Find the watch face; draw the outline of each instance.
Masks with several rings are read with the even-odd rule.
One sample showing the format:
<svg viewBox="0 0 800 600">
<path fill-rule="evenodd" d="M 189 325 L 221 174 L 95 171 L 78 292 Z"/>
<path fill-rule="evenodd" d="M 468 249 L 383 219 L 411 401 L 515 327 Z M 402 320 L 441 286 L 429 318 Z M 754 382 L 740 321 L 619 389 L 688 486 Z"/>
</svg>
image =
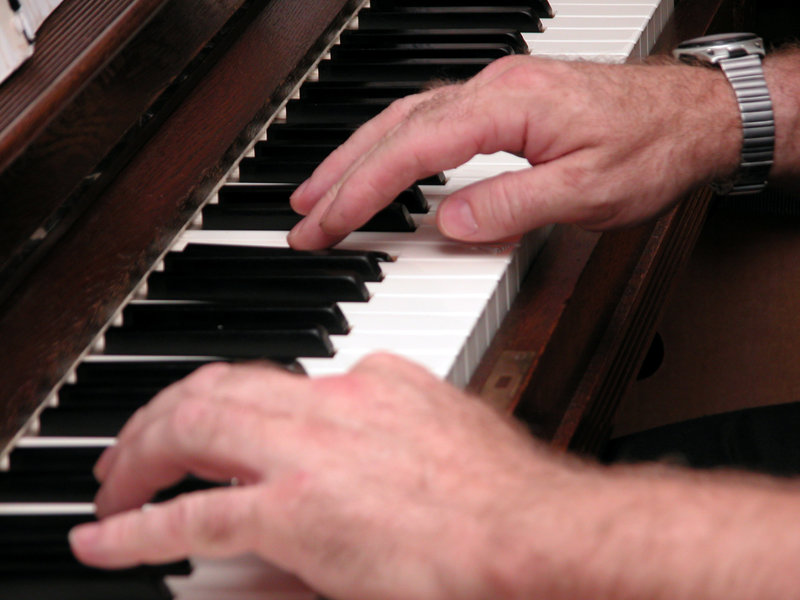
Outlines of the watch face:
<svg viewBox="0 0 800 600">
<path fill-rule="evenodd" d="M 720 46 L 735 43 L 753 40 L 759 37 L 752 33 L 727 33 L 705 36 L 692 39 L 680 43 L 677 48 L 687 50 L 699 47 L 707 47 Z"/>
</svg>

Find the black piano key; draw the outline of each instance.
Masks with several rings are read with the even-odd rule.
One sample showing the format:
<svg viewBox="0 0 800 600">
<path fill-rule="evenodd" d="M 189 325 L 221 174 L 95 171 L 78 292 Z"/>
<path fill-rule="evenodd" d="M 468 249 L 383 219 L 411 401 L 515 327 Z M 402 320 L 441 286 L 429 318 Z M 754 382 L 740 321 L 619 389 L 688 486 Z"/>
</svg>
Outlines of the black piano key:
<svg viewBox="0 0 800 600">
<path fill-rule="evenodd" d="M 260 247 L 244 247 L 241 251 L 229 246 L 215 245 L 190 244 L 181 252 L 170 252 L 164 258 L 164 270 L 169 273 L 182 274 L 194 274 L 219 273 L 231 276 L 296 275 L 307 273 L 311 276 L 317 273 L 324 274 L 328 272 L 354 275 L 365 281 L 377 282 L 382 280 L 383 276 L 380 267 L 379 257 L 369 253 L 356 253 L 346 254 L 335 251 L 308 252 Z"/>
<path fill-rule="evenodd" d="M 127 360 L 123 358 L 119 360 L 96 362 L 82 362 L 76 370 L 78 384 L 113 384 L 122 387 L 150 383 L 162 388 L 180 380 L 192 373 L 196 369 L 209 363 L 218 361 L 207 359 L 156 360 Z M 273 357 L 270 360 L 292 372 L 302 373 L 303 369 L 293 358 Z"/>
<path fill-rule="evenodd" d="M 338 125 L 303 126 L 286 123 L 276 123 L 269 126 L 267 133 L 268 142 L 277 141 L 283 143 L 296 142 L 306 144 L 310 143 L 317 144 L 331 144 L 337 146 L 345 142 L 355 131 L 357 127 Z"/>
<path fill-rule="evenodd" d="M 40 576 L 45 577 L 61 574 L 81 574 L 92 573 L 97 574 L 98 570 L 85 566 L 72 557 L 69 547 L 49 548 L 45 550 L 36 545 L 22 542 L 16 544 L 13 551 L 5 552 L 0 552 L 0 581 L 4 580 L 7 575 L 15 576 L 25 573 L 32 577 Z M 142 578 L 161 577 L 169 575 L 187 575 L 187 568 L 182 565 L 175 564 L 156 567 L 141 567 L 135 570 L 131 570 Z"/>
<path fill-rule="evenodd" d="M 259 330 L 201 331 L 188 331 L 181 329 L 164 330 L 159 332 L 112 328 L 106 334 L 106 351 L 116 354 L 198 356 L 217 356 L 240 359 L 267 359 L 273 356 L 331 357 L 334 352 L 328 333 L 323 327 L 288 328 L 279 326 L 274 328 L 263 328 Z"/>
<path fill-rule="evenodd" d="M 192 243 L 187 245 L 180 254 L 184 256 L 201 257 L 246 259 L 255 258 L 268 258 L 279 263 L 284 262 L 292 271 L 300 267 L 291 266 L 296 261 L 301 265 L 305 264 L 312 268 L 325 268 L 350 270 L 360 273 L 366 281 L 380 281 L 382 277 L 380 263 L 393 261 L 386 252 L 353 250 L 329 249 L 310 251 L 299 251 L 284 247 L 237 246 Z"/>
<path fill-rule="evenodd" d="M 335 304 L 323 304 L 316 306 L 257 306 L 210 304 L 173 304 L 141 303 L 128 305 L 123 312 L 123 323 L 121 327 L 108 329 L 109 331 L 124 330 L 149 331 L 179 330 L 200 331 L 204 330 L 221 331 L 249 331 L 280 327 L 287 329 L 300 329 L 316 326 L 324 327 L 331 334 L 346 334 L 349 330 L 349 325 L 340 308 Z"/>
<path fill-rule="evenodd" d="M 379 114 L 390 104 L 391 100 L 385 99 L 361 99 L 356 98 L 336 103 L 330 101 L 322 102 L 307 100 L 293 100 L 287 103 L 286 109 L 287 121 L 296 124 L 331 124 L 360 125 Z"/>
<path fill-rule="evenodd" d="M 455 58 L 451 59 L 415 59 L 399 60 L 385 63 L 365 62 L 340 62 L 328 60 L 321 62 L 318 66 L 320 81 L 361 81 L 368 80 L 396 82 L 440 79 L 453 80 L 467 79 L 476 75 L 494 60 L 490 58 L 470 58 L 464 59 Z"/>
<path fill-rule="evenodd" d="M 16 447 L 10 455 L 10 469 L 14 472 L 66 472 L 83 470 L 89 474 L 106 446 L 78 446 L 66 448 L 60 447 L 56 448 L 48 447 Z"/>
<path fill-rule="evenodd" d="M 151 383 L 159 387 L 165 387 L 184 378 L 198 368 L 212 362 L 208 360 L 182 360 L 180 361 L 132 361 L 82 362 L 76 370 L 76 378 L 79 383 L 111 383 L 125 386 L 132 382 L 142 384 Z"/>
<path fill-rule="evenodd" d="M 218 204 L 211 204 L 203 207 L 203 230 L 258 230 L 289 231 L 304 217 L 294 212 L 290 205 L 229 206 Z M 357 230 L 361 231 L 384 232 L 413 232 L 416 226 L 406 207 L 401 204 L 393 203 L 378 212 L 366 223 Z"/>
<path fill-rule="evenodd" d="M 336 103 L 345 101 L 367 99 L 382 99 L 388 102 L 417 93 L 424 88 L 425 82 L 408 83 L 384 82 L 340 82 L 310 81 L 303 84 L 300 90 L 300 99 L 324 103 Z M 334 147 L 342 143 L 338 142 Z"/>
<path fill-rule="evenodd" d="M 48 573 L 46 578 L 11 576 L 2 580 L 2 600 L 172 600 L 173 595 L 160 578 L 120 575 L 116 574 L 111 576 L 93 574 L 89 576 L 73 576 L 55 575 Z"/>
<path fill-rule="evenodd" d="M 133 382 L 126 383 L 90 384 L 81 383 L 64 385 L 58 392 L 58 406 L 56 410 L 65 408 L 77 410 L 84 409 L 88 410 L 107 407 L 122 408 L 132 411 L 150 401 L 164 387 L 156 385 Z"/>
<path fill-rule="evenodd" d="M 256 143 L 254 147 L 254 156 L 262 158 L 267 158 L 273 160 L 315 160 L 320 162 L 336 149 L 338 145 L 324 144 L 315 144 L 309 143 L 261 141 Z M 274 201 L 289 202 L 289 198 L 292 192 L 297 189 L 297 185 L 283 184 L 282 185 L 264 186 L 259 188 L 264 198 L 268 198 Z M 226 187 L 231 188 L 235 186 L 222 186 L 221 191 Z M 224 192 L 220 197 L 220 201 L 223 202 Z"/>
<path fill-rule="evenodd" d="M 148 298 L 155 299 L 223 301 L 320 303 L 344 301 L 366 302 L 370 296 L 362 278 L 351 272 L 314 272 L 310 271 L 294 274 L 289 273 L 233 274 L 210 269 L 206 273 L 194 274 L 155 272 L 148 277 Z"/>
<path fill-rule="evenodd" d="M 369 5 L 374 8 L 389 9 L 403 7 L 485 7 L 492 5 L 486 0 L 373 0 Z M 523 1 L 507 0 L 503 2 L 503 6 L 510 6 L 533 10 L 540 17 L 551 17 L 555 14 L 548 0 L 531 0 Z"/>
<path fill-rule="evenodd" d="M 85 513 L 76 513 L 58 514 L 51 512 L 32 511 L 19 514 L 11 514 L 0 512 L 0 580 L 26 573 L 37 574 L 44 576 L 48 574 L 69 574 L 86 577 L 90 573 L 101 579 L 106 578 L 112 581 L 116 578 L 125 577 L 135 577 L 142 578 L 169 575 L 187 575 L 192 572 L 189 561 L 178 561 L 161 565 L 144 566 L 112 572 L 94 569 L 78 562 L 71 552 L 68 540 L 68 533 L 73 526 L 95 520 L 92 515 Z"/>
<path fill-rule="evenodd" d="M 416 230 L 416 225 L 407 208 L 403 205 L 399 203 L 392 203 L 378 212 L 363 226 L 359 229 L 364 231 L 385 232 L 412 232 Z"/>
<path fill-rule="evenodd" d="M 202 211 L 203 222 L 201 227 L 205 230 L 240 230 L 287 231 L 293 228 L 303 217 L 293 211 L 289 205 L 266 205 L 246 207 L 240 205 L 236 206 L 227 206 L 216 204 L 209 204 L 204 207 Z"/>
<path fill-rule="evenodd" d="M 133 412 L 131 409 L 121 408 L 101 408 L 90 410 L 81 408 L 75 409 L 60 406 L 58 409 L 48 408 L 41 413 L 39 420 L 40 426 L 39 435 L 45 437 L 79 436 L 88 437 L 116 437 Z"/>
<path fill-rule="evenodd" d="M 272 264 L 268 258 L 249 256 L 245 257 L 207 256 L 201 257 L 171 253 L 164 259 L 165 267 L 163 272 L 157 271 L 151 274 L 147 281 L 148 297 L 153 300 L 199 300 L 269 302 L 278 303 L 322 303 L 343 301 L 366 302 L 369 298 L 369 293 L 361 276 L 353 271 L 317 268 L 313 265 L 301 268 L 297 265 L 288 270 L 286 264 Z"/>
<path fill-rule="evenodd" d="M 27 503 L 49 503 L 56 502 L 79 503 L 91 503 L 100 487 L 92 475 L 92 463 L 80 469 L 68 470 L 25 469 L 13 467 L 11 471 L 0 473 L 0 502 Z M 187 478 L 186 480 L 159 493 L 154 499 L 158 502 L 171 499 L 182 493 L 208 489 L 219 485 L 194 478 Z M 69 454 L 72 448 L 59 448 L 57 452 Z M 46 459 L 51 457 L 43 455 Z"/>
<path fill-rule="evenodd" d="M 471 44 L 496 44 L 507 45 L 514 49 L 515 53 L 522 54 L 528 53 L 528 46 L 520 32 L 514 28 L 504 29 L 471 29 L 467 31 L 456 29 L 399 29 L 374 31 L 366 30 L 347 30 L 341 34 L 340 43 L 347 47 L 386 48 L 412 46 L 416 44 L 459 44 L 467 46 Z"/>
<path fill-rule="evenodd" d="M 92 502 L 99 486 L 89 469 L 82 471 L 18 471 L 0 472 L 0 502 L 28 503 L 33 502 Z"/>
<path fill-rule="evenodd" d="M 309 161 L 266 159 L 259 157 L 246 157 L 239 162 L 239 180 L 244 183 L 266 183 L 289 184 L 299 184 L 309 178 L 320 162 L 313 160 Z M 443 185 L 446 181 L 443 174 L 439 173 L 420 180 L 416 184 L 425 185 Z"/>
<path fill-rule="evenodd" d="M 323 125 L 314 126 L 310 125 L 291 125 L 287 123 L 272 124 L 268 130 L 268 143 L 278 142 L 282 145 L 294 143 L 304 145 L 308 143 L 317 144 L 326 144 L 330 143 L 338 146 L 346 141 L 355 131 L 354 127 Z M 443 173 L 438 173 L 419 181 L 426 185 L 443 185 L 447 182 Z M 256 175 L 254 183 L 282 183 L 277 181 L 264 180 L 260 181 Z M 302 181 L 290 181 L 285 183 L 298 184 Z M 357 82 L 352 82 L 356 85 L 361 85 Z M 309 170 L 306 176 L 311 174 Z"/>
<path fill-rule="evenodd" d="M 543 26 L 536 12 L 528 8 L 510 6 L 450 7 L 417 7 L 368 8 L 359 12 L 359 29 L 365 30 L 376 29 L 423 29 L 427 28 L 442 29 L 503 28 L 516 29 L 522 31 L 544 31 Z"/>
<path fill-rule="evenodd" d="M 41 413 L 39 420 L 39 436 L 44 437 L 116 437 L 132 415 L 135 409 L 128 407 L 112 408 L 106 407 L 93 409 L 60 407 L 58 408 L 48 408 Z"/>
<path fill-rule="evenodd" d="M 295 161 L 264 159 L 257 157 L 246 157 L 239 162 L 239 181 L 246 183 L 266 183 L 299 184 L 309 178 L 318 165 L 318 161 Z"/>
<path fill-rule="evenodd" d="M 397 46 L 390 48 L 370 48 L 341 46 L 336 46 L 331 49 L 331 59 L 335 61 L 354 62 L 377 62 L 402 60 L 416 58 L 441 59 L 458 58 L 491 58 L 495 59 L 514 54 L 514 50 L 511 46 L 503 44 L 472 44 L 468 45 L 452 44 L 414 44 L 406 46 Z"/>
<path fill-rule="evenodd" d="M 291 195 L 298 186 L 295 185 L 248 184 L 250 185 L 227 185 L 222 187 L 218 193 L 219 206 L 229 206 L 248 207 L 266 204 L 288 204 Z M 290 146 L 286 147 L 276 143 L 271 145 L 265 141 L 255 145 L 255 155 L 267 158 L 283 154 L 289 156 L 301 156 L 306 150 L 313 155 L 319 154 L 325 156 L 333 149 L 326 146 Z M 430 207 L 424 195 L 417 185 L 402 191 L 393 201 L 404 205 L 410 213 L 421 214 L 429 212 Z"/>
</svg>

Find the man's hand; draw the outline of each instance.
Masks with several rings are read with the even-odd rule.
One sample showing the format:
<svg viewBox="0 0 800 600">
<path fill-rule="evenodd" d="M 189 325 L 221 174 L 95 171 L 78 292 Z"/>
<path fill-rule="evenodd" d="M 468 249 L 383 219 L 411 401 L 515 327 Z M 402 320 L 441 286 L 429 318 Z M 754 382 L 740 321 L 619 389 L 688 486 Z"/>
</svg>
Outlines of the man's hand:
<svg viewBox="0 0 800 600">
<path fill-rule="evenodd" d="M 627 66 L 562 62 L 517 56 L 498 60 L 467 83 L 442 87 L 400 100 L 365 125 L 327 159 L 292 197 L 294 210 L 307 216 L 288 236 L 294 248 L 322 248 L 340 240 L 389 203 L 403 189 L 422 177 L 462 164 L 475 155 L 505 150 L 527 158 L 532 168 L 495 177 L 454 193 L 439 207 L 438 226 L 447 236 L 467 241 L 493 241 L 551 223 L 569 222 L 596 229 L 631 225 L 660 213 L 694 186 L 733 172 L 738 164 L 741 132 L 735 99 L 722 73 L 679 65 Z"/>
<path fill-rule="evenodd" d="M 100 523 L 81 526 L 70 535 L 75 556 L 91 565 L 113 568 L 170 561 L 193 555 L 216 557 L 252 552 L 303 580 L 316 591 L 339 599 L 396 600 L 630 599 L 711 600 L 781 599 L 795 597 L 798 583 L 795 567 L 800 546 L 795 519 L 800 502 L 796 484 L 729 475 L 685 474 L 662 469 L 606 469 L 552 454 L 495 411 L 400 358 L 378 355 L 366 358 L 347 375 L 310 380 L 269 366 L 210 365 L 161 393 L 127 423 L 116 445 L 102 456 L 95 469 L 102 486 L 96 500 Z M 186 495 L 141 509 L 157 489 L 171 485 L 188 473 L 219 481 L 237 480 L 239 485 Z"/>
<path fill-rule="evenodd" d="M 88 564 L 114 568 L 175 560 L 189 555 L 226 556 L 250 551 L 297 575 L 319 591 L 338 597 L 389 599 L 499 598 L 505 582 L 502 565 L 510 563 L 511 541 L 520 535 L 512 506 L 532 503 L 531 482 L 543 478 L 555 489 L 570 472 L 515 425 L 475 399 L 438 380 L 423 369 L 393 356 L 368 357 L 345 376 L 310 379 L 264 365 L 206 367 L 160 394 L 125 426 L 116 445 L 103 454 L 94 471 L 103 485 L 95 501 L 102 524 L 76 531 L 71 540 L 77 556 Z M 237 480 L 237 486 L 195 493 L 138 510 L 156 491 L 176 482 L 188 473 L 219 481 Z"/>
</svg>

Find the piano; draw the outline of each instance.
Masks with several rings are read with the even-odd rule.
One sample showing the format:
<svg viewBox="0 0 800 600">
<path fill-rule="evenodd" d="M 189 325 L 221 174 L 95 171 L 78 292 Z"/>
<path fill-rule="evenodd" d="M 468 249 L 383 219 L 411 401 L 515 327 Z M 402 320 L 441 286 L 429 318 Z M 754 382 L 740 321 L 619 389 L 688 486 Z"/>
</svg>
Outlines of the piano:
<svg viewBox="0 0 800 600">
<path fill-rule="evenodd" d="M 4 472 L 0 474 L 0 551 L 4 552 L 3 597 L 152 599 L 257 598 L 261 600 L 315 596 L 296 581 L 254 560 L 198 561 L 149 569 L 109 574 L 78 568 L 65 551 L 66 523 L 92 518 L 90 464 L 132 407 L 166 383 L 208 360 L 270 357 L 312 374 L 338 372 L 375 347 L 411 355 L 440 375 L 527 421 L 535 433 L 558 447 L 590 452 L 602 442 L 616 404 L 639 368 L 669 287 L 693 247 L 711 194 L 703 189 L 656 223 L 603 235 L 563 226 L 536 231 L 514 244 L 469 248 L 439 238 L 430 216 L 444 193 L 479 177 L 525 165 L 505 154 L 480 157 L 461 168 L 421 182 L 367 230 L 354 233 L 333 254 L 301 256 L 283 251 L 285 232 L 264 217 L 286 220 L 285 194 L 329 146 L 392 97 L 435 77 L 465 77 L 495 57 L 510 52 L 622 62 L 667 49 L 674 40 L 732 27 L 733 5 L 724 1 L 552 0 L 487 7 L 480 2 L 391 0 L 308 2 L 299 0 L 190 2 L 183 0 L 65 0 L 40 31 L 39 52 L 0 88 L 0 332 L 0 443 Z M 331 292 L 324 300 L 273 298 L 272 291 L 294 289 L 304 298 L 310 286 Z M 307 305 L 325 309 L 299 316 L 289 310 Z M 275 321 L 300 321 L 290 333 Z M 409 231 L 388 233 L 384 221 Z M 273 314 L 262 307 L 273 300 L 280 310 Z M 266 331 L 276 348 L 264 352 Z"/>
</svg>

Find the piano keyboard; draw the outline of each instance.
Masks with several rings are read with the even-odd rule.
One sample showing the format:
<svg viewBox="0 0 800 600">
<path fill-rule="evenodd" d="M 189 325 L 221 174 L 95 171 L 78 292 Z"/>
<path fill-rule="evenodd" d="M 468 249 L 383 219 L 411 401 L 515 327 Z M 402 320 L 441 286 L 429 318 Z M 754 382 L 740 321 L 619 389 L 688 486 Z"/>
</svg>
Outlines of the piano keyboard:
<svg viewBox="0 0 800 600">
<path fill-rule="evenodd" d="M 186 577 L 184 564 L 108 577 L 70 564 L 64 536 L 67 523 L 91 518 L 94 487 L 89 468 L 129 414 L 161 388 L 208 361 L 252 358 L 264 354 L 315 375 L 341 373 L 367 353 L 383 348 L 410 358 L 457 385 L 465 385 L 510 305 L 529 264 L 547 237 L 547 228 L 505 245 L 467 246 L 443 239 L 433 226 L 436 206 L 447 194 L 478 179 L 527 166 L 526 161 L 504 153 L 477 157 L 463 166 L 416 185 L 385 214 L 349 237 L 331 254 L 286 254 L 285 231 L 296 217 L 286 210 L 286 195 L 337 140 L 399 93 L 407 93 L 439 71 L 467 75 L 501 54 L 528 50 L 537 55 L 616 62 L 646 55 L 671 12 L 671 0 L 552 0 L 552 11 L 541 1 L 480 9 L 480 1 L 373 0 L 359 15 L 360 29 L 342 32 L 341 42 L 286 107 L 284 119 L 275 121 L 217 189 L 196 219 L 179 236 L 130 301 L 16 443 L 7 473 L 0 473 L 0 548 L 18 565 L 19 553 L 36 555 L 19 530 L 35 522 L 38 539 L 49 540 L 46 583 L 41 575 L 22 578 L 6 565 L 3 578 L 18 577 L 3 598 L 65 598 L 63 586 L 72 586 L 83 599 L 156 600 L 174 595 L 180 600 L 293 600 L 316 597 L 300 583 L 253 558 L 218 561 L 194 560 L 194 572 Z M 375 66 L 371 53 L 391 61 L 399 56 L 386 39 L 399 45 L 417 43 L 416 54 L 392 76 L 387 65 Z M 287 264 L 302 258 L 299 268 L 314 284 L 303 282 Z M 399 31 L 393 19 L 395 10 L 414 31 Z M 306 300 L 292 301 L 280 295 L 290 288 Z M 452 30 L 442 26 L 449 6 L 453 12 Z M 324 291 L 324 298 L 308 299 L 309 287 Z M 429 6 L 425 18 L 411 7 Z M 47 529 L 48 518 L 62 524 Z M 377 71 L 380 81 L 364 78 Z M 356 90 L 357 99 L 340 95 Z M 421 47 L 434 53 L 426 59 Z"/>
</svg>

